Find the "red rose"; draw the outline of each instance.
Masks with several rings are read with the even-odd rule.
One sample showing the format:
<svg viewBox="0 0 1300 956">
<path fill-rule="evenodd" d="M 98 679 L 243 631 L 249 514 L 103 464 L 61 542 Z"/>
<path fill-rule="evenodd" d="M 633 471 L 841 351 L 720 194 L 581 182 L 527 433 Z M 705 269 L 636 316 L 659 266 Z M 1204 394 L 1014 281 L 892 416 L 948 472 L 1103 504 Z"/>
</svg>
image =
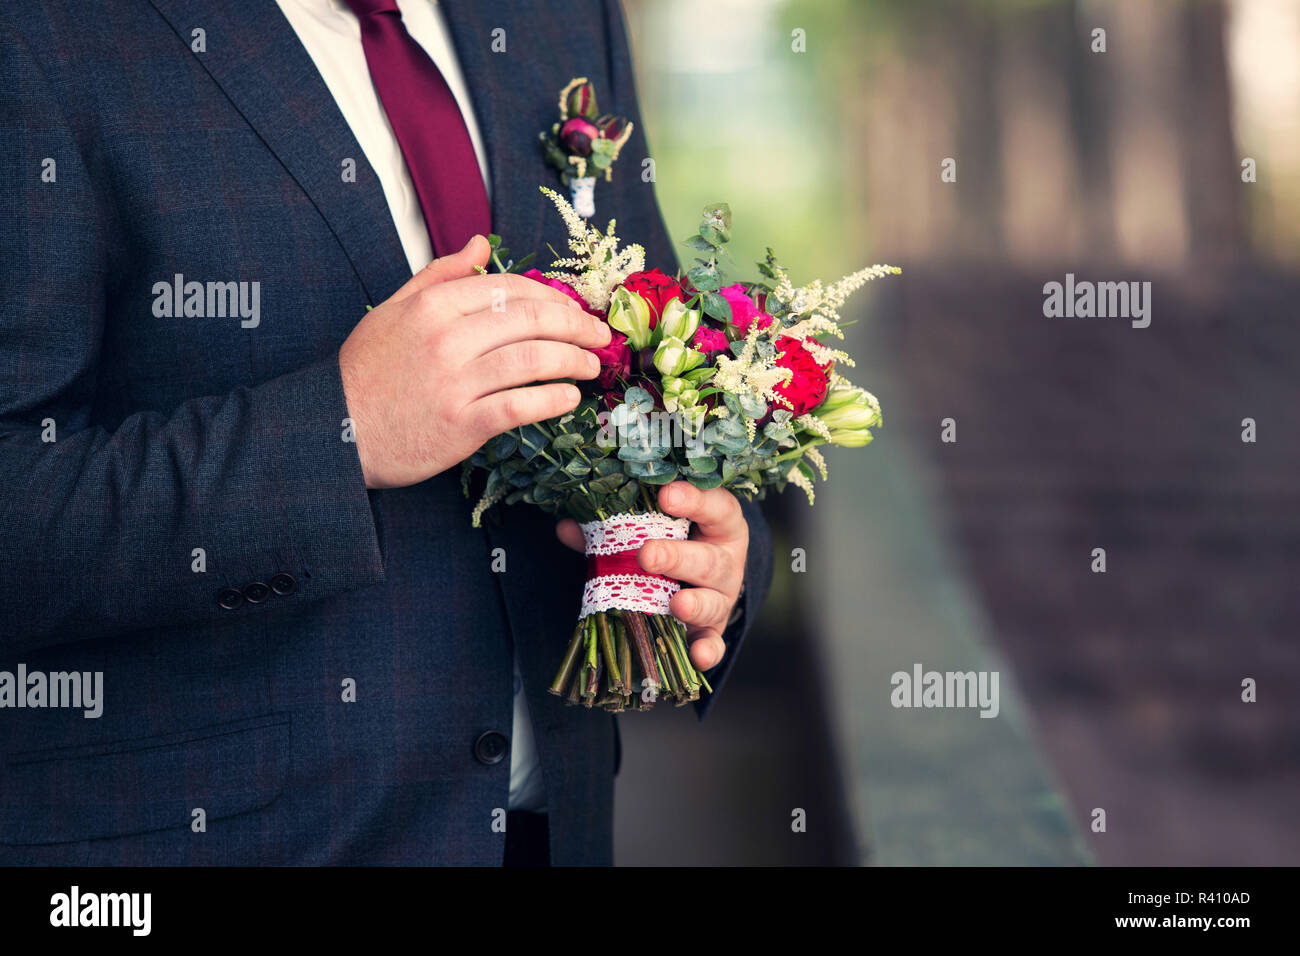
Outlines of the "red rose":
<svg viewBox="0 0 1300 956">
<path fill-rule="evenodd" d="M 633 273 L 624 280 L 622 286 L 640 295 L 650 306 L 651 313 L 650 328 L 655 328 L 663 308 L 669 301 L 682 298 L 682 291 L 678 280 L 668 276 L 658 269 L 652 269 Z"/>
<path fill-rule="evenodd" d="M 603 390 L 612 390 L 620 379 L 626 379 L 629 373 L 632 354 L 625 335 L 611 329 L 612 338 L 608 346 L 588 350 L 598 357 L 602 366 L 596 384 Z"/>
<path fill-rule="evenodd" d="M 779 367 L 792 370 L 793 375 L 789 383 L 776 386 L 775 391 L 788 401 L 791 412 L 796 417 L 812 410 L 822 403 L 827 396 L 829 362 L 823 364 L 818 362 L 804 346 L 804 341 L 784 335 L 774 342 L 779 352 L 776 363 Z M 787 407 L 774 403 L 772 407 Z"/>
</svg>

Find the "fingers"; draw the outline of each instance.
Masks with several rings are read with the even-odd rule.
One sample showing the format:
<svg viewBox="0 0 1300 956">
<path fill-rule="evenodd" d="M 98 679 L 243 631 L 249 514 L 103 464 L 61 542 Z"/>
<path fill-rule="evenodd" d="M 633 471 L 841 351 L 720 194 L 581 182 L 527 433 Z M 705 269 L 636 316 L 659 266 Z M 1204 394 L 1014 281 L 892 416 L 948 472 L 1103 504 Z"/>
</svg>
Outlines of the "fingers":
<svg viewBox="0 0 1300 956">
<path fill-rule="evenodd" d="M 472 315 L 480 312 L 501 311 L 515 300 L 534 300 L 548 302 L 582 312 L 580 304 L 560 291 L 540 282 L 512 274 L 491 274 L 462 277 L 442 285 L 440 291 L 452 296 L 450 300 L 461 315 Z"/>
<path fill-rule="evenodd" d="M 459 252 L 435 259 L 418 272 L 399 289 L 393 298 L 402 299 L 434 285 L 476 275 L 475 266 L 486 266 L 490 253 L 490 245 L 484 236 L 474 235 Z"/>
<path fill-rule="evenodd" d="M 565 414 L 576 407 L 582 396 L 576 386 L 565 383 L 549 383 L 542 385 L 498 391 L 472 402 L 466 409 L 467 420 L 483 440 L 515 428 Z"/>
<path fill-rule="evenodd" d="M 504 312 L 477 315 L 471 323 L 465 323 L 450 333 L 468 357 L 478 356 L 512 343 L 530 340 L 543 340 L 567 342 L 586 349 L 599 348 L 609 345 L 612 333 L 606 323 L 578 308 L 536 299 L 516 299 L 507 303 Z"/>
<path fill-rule="evenodd" d="M 735 564 L 730 552 L 718 544 L 704 541 L 675 541 L 657 539 L 645 543 L 637 554 L 642 568 L 648 572 L 667 576 L 679 581 L 707 588 L 737 592 L 742 571 Z M 729 605 L 723 612 L 729 611 Z"/>
<path fill-rule="evenodd" d="M 747 535 L 748 528 L 736 497 L 725 489 L 700 490 L 687 482 L 677 481 L 661 487 L 657 500 L 663 510 L 678 517 L 688 518 L 694 522 L 700 534 L 708 538 L 734 539 Z"/>
<path fill-rule="evenodd" d="M 570 517 L 557 522 L 556 531 L 557 538 L 571 549 L 580 552 L 585 552 L 585 540 L 578 522 Z"/>
<path fill-rule="evenodd" d="M 567 343 L 547 341 L 527 341 L 506 345 L 474 360 L 466 366 L 463 387 L 468 389 L 468 396 L 471 400 L 493 392 L 522 385 L 559 379 L 593 379 L 600 373 L 599 361 L 593 353 Z"/>
<path fill-rule="evenodd" d="M 693 588 L 680 591 L 670 600 L 670 609 L 675 616 L 688 626 L 691 660 L 699 670 L 707 670 L 717 665 L 725 655 L 726 645 L 721 636 L 725 626 L 725 619 L 729 612 L 729 604 L 725 596 L 711 589 Z"/>
</svg>

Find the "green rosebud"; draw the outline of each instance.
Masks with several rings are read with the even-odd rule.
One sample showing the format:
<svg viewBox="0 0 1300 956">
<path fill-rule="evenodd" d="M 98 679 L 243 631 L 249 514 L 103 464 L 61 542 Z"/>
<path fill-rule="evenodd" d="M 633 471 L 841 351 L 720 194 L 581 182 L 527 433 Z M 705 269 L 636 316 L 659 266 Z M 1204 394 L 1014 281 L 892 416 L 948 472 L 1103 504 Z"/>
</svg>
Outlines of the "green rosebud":
<svg viewBox="0 0 1300 956">
<path fill-rule="evenodd" d="M 874 396 L 860 388 L 840 385 L 831 388 L 825 401 L 813 412 L 829 429 L 831 443 L 845 447 L 862 447 L 870 443 L 873 437 L 870 429 L 882 424 L 880 406 Z"/>
<path fill-rule="evenodd" d="M 654 365 L 665 379 L 678 377 L 695 368 L 704 362 L 706 357 L 703 353 L 690 348 L 680 339 L 670 336 L 665 336 L 654 354 Z"/>
<path fill-rule="evenodd" d="M 610 326 L 625 335 L 632 350 L 637 351 L 647 347 L 651 342 L 651 309 L 649 303 L 637 293 L 621 286 L 613 292 L 607 315 L 607 321 Z"/>
<path fill-rule="evenodd" d="M 691 386 L 689 382 L 682 378 L 665 378 L 662 383 L 663 387 L 662 395 L 665 409 L 670 412 L 684 411 L 695 407 L 700 401 L 699 392 Z"/>
<path fill-rule="evenodd" d="M 658 326 L 663 338 L 672 337 L 688 343 L 699 325 L 701 314 L 699 310 L 689 308 L 679 299 L 671 299 L 664 305 Z"/>
</svg>

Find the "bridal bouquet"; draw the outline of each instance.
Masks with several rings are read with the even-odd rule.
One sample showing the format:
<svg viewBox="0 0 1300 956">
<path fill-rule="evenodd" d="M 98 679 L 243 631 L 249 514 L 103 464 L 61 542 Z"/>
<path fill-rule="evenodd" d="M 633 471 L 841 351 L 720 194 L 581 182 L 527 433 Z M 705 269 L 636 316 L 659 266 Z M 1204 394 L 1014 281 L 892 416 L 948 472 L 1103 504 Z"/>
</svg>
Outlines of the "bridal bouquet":
<svg viewBox="0 0 1300 956">
<path fill-rule="evenodd" d="M 827 478 L 820 444 L 865 447 L 882 418 L 872 394 L 847 382 L 837 367 L 853 365 L 848 355 L 822 341 L 842 337 L 838 311 L 849 295 L 870 280 L 901 270 L 877 264 L 825 285 L 820 280 L 797 288 L 769 249 L 758 279 L 724 285 L 719 263 L 731 232 L 731 212 L 725 203 L 706 206 L 698 231 L 684 243 L 697 253 L 693 266 L 680 278 L 646 267 L 642 246 L 621 246 L 612 220 L 604 232 L 589 224 L 559 193 L 543 188 L 568 226 L 570 257 L 558 259 L 545 274 L 532 268 L 522 274 L 560 289 L 611 326 L 612 343 L 597 352 L 603 369 L 578 406 L 566 415 L 505 433 L 490 441 L 465 463 L 464 490 L 477 470 L 486 471 L 486 485 L 471 517 L 475 525 L 493 504 L 522 502 L 580 521 L 589 565 L 579 618 L 549 691 L 573 703 L 610 710 L 647 709 L 662 695 L 681 705 L 712 689 L 689 658 L 686 628 L 668 609 L 679 582 L 641 570 L 636 552 L 648 539 L 687 539 L 690 522 L 659 511 L 653 488 L 680 478 L 702 489 L 724 487 L 750 499 L 795 484 L 813 500 L 815 477 Z M 505 270 L 499 238 L 492 236 L 495 263 Z"/>
</svg>

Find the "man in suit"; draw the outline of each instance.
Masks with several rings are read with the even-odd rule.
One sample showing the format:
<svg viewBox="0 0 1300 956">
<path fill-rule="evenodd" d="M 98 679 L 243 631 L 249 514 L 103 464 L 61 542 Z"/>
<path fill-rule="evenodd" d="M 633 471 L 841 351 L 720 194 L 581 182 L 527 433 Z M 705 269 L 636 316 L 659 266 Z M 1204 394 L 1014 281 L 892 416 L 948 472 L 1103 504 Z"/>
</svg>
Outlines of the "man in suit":
<svg viewBox="0 0 1300 956">
<path fill-rule="evenodd" d="M 265 0 L 235 5 L 196 0 L 108 0 L 95 4 L 22 4 L 0 13 L 0 509 L 0 864 L 608 864 L 618 734 L 612 717 L 564 706 L 544 692 L 572 627 L 584 566 L 539 509 L 509 508 L 501 525 L 473 530 L 455 466 L 492 434 L 572 408 L 577 390 L 545 380 L 594 378 L 586 350 L 606 343 L 609 333 L 542 283 L 481 274 L 489 228 L 518 250 L 562 248 L 561 226 L 536 189 L 552 182 L 536 139 L 556 114 L 555 93 L 574 75 L 590 77 L 605 108 L 640 122 L 618 2 L 478 4 L 465 0 Z M 771 566 L 767 531 L 755 507 L 676 483 L 660 497 L 665 509 L 696 520 L 695 540 L 646 551 L 649 568 L 684 580 L 673 610 L 692 626 L 694 659 L 720 687 L 766 591 Z M 637 136 L 597 195 L 597 212 L 664 266 L 675 259 L 642 167 L 644 140 Z M 57 675 L 102 675 L 101 716 L 89 718 L 32 687 Z"/>
</svg>

